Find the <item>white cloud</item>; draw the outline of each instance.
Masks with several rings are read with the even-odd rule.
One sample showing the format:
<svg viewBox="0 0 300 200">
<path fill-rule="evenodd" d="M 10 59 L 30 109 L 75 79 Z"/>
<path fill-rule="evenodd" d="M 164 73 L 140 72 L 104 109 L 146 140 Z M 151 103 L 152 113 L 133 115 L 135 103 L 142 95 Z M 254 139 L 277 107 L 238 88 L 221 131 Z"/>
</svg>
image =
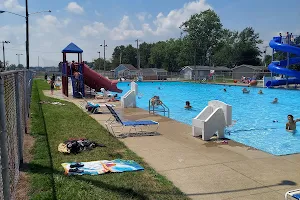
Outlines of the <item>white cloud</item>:
<svg viewBox="0 0 300 200">
<path fill-rule="evenodd" d="M 103 24 L 105 23 L 99 22 L 95 22 L 91 25 L 87 25 L 83 26 L 82 30 L 80 31 L 80 35 L 83 37 L 87 37 L 91 36 L 98 37 L 102 36 L 99 34 L 103 34 L 108 32 L 110 30 Z"/>
<path fill-rule="evenodd" d="M 20 5 L 21 4 L 17 1 L 19 0 L 4 0 L 2 3 L 0 0 L 0 5 L 1 9 L 3 6 L 3 8 L 13 12 L 20 12 L 25 10 L 25 7 Z"/>
<path fill-rule="evenodd" d="M 118 26 L 112 29 L 110 36 L 112 40 L 123 40 L 128 39 L 139 38 L 144 36 L 144 34 L 143 30 L 136 30 L 130 20 L 128 16 L 124 15 Z"/>
<path fill-rule="evenodd" d="M 144 21 L 147 14 L 146 12 L 144 12 L 136 14 L 136 18 L 137 17 L 139 21 L 143 22 Z"/>
<path fill-rule="evenodd" d="M 178 30 L 179 26 L 185 21 L 188 20 L 191 15 L 194 14 L 213 8 L 208 4 L 207 4 L 205 0 L 197 0 L 199 1 L 195 1 L 184 4 L 183 8 L 173 10 L 169 12 L 166 16 L 162 13 L 159 13 L 156 17 L 154 23 L 156 26 L 156 30 L 153 32 L 157 35 L 165 34 L 169 32 L 171 31 L 169 30 Z"/>
<path fill-rule="evenodd" d="M 84 11 L 84 9 L 75 2 L 70 2 L 67 6 L 66 10 L 72 13 L 78 14 L 82 14 Z"/>
</svg>

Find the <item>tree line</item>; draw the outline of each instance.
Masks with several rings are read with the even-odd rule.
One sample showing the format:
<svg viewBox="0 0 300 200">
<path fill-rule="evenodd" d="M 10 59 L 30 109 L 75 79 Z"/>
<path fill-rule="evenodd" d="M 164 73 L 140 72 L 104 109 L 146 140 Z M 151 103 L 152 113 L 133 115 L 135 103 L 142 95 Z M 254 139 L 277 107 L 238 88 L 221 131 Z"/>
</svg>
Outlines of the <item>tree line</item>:
<svg viewBox="0 0 300 200">
<path fill-rule="evenodd" d="M 243 64 L 256 65 L 261 65 L 262 61 L 260 57 L 262 53 L 257 46 L 263 42 L 252 27 L 247 27 L 241 31 L 234 31 L 224 28 L 218 15 L 212 10 L 207 10 L 193 15 L 179 27 L 181 30 L 181 34 L 180 38 L 172 38 L 166 41 L 160 41 L 153 43 L 144 42 L 139 45 L 140 63 L 141 68 L 148 68 L 152 67 L 159 68 L 163 68 L 169 71 L 178 71 L 183 67 L 189 65 L 224 66 L 232 68 L 232 67 Z M 107 68 L 115 69 L 120 63 L 127 64 L 131 64 L 137 67 L 137 49 L 131 45 L 121 45 L 114 48 L 112 59 L 106 63 Z M 102 68 L 103 64 L 103 59 L 95 59 L 93 65 L 96 68 Z"/>
</svg>

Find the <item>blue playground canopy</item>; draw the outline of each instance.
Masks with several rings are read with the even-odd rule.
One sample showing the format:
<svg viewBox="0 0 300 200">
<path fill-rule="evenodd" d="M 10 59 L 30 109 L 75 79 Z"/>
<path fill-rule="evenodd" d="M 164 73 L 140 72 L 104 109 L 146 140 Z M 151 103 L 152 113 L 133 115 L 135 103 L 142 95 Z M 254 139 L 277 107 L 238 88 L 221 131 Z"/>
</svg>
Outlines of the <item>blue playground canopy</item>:
<svg viewBox="0 0 300 200">
<path fill-rule="evenodd" d="M 83 50 L 79 48 L 76 44 L 72 43 L 70 43 L 67 47 L 62 50 L 62 53 L 83 53 Z"/>
</svg>

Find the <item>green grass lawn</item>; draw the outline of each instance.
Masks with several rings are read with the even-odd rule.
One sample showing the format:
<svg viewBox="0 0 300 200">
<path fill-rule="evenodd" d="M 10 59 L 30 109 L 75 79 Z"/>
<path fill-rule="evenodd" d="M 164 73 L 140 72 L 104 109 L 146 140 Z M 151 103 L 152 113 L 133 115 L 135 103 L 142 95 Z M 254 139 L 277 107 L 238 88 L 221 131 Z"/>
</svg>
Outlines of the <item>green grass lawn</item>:
<svg viewBox="0 0 300 200">
<path fill-rule="evenodd" d="M 30 198 L 39 200 L 48 199 L 70 200 L 71 199 L 81 200 L 118 199 L 189 199 L 180 191 L 169 181 L 164 177 L 158 174 L 133 152 L 126 148 L 124 144 L 112 136 L 97 122 L 75 105 L 71 103 L 65 102 L 66 106 L 61 106 L 46 104 L 39 104 L 38 101 L 57 101 L 59 100 L 44 96 L 42 90 L 49 89 L 49 85 L 44 81 L 35 79 L 33 85 L 32 94 L 31 115 L 32 119 L 31 128 L 31 133 L 36 139 L 35 145 L 32 151 L 33 159 L 29 165 L 30 169 L 29 172 L 31 180 L 31 189 Z M 118 159 L 116 158 L 124 159 L 135 160 L 145 168 L 144 171 L 120 173 L 113 173 L 96 176 L 68 176 L 64 175 L 63 169 L 60 164 L 64 162 L 106 160 Z M 58 144 L 72 137 L 85 137 L 107 146 L 103 148 L 97 147 L 91 151 L 85 152 L 75 155 L 65 155 L 57 151 Z"/>
</svg>

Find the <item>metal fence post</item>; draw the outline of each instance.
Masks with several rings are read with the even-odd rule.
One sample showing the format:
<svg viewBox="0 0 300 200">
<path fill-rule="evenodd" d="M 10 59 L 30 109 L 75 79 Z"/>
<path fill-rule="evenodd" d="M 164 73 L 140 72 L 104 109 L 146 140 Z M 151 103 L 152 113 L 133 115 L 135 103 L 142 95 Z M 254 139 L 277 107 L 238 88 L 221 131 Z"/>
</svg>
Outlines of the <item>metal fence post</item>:
<svg viewBox="0 0 300 200">
<path fill-rule="evenodd" d="M 20 105 L 20 94 L 19 73 L 21 72 L 18 72 L 14 74 L 15 82 L 15 89 L 16 87 L 15 94 L 16 108 L 17 126 L 18 144 L 18 152 L 20 164 L 23 164 L 23 134 L 21 125 L 22 123 L 21 118 L 22 120 L 21 113 L 21 109 L 22 109 Z"/>
<path fill-rule="evenodd" d="M 27 124 L 28 112 L 29 114 L 28 110 L 27 99 L 27 70 L 24 70 L 24 89 L 23 87 L 24 91 L 24 103 L 25 109 L 23 110 L 25 110 L 24 114 L 25 126 L 25 131 L 26 135 L 28 133 Z"/>
<path fill-rule="evenodd" d="M 8 152 L 7 135 L 6 120 L 5 101 L 4 79 L 4 78 L 5 77 L 0 75 L 0 125 L 1 131 L 0 138 L 1 158 L 2 171 L 3 191 L 4 200 L 9 200 L 10 198 L 10 182 L 9 171 Z"/>
</svg>

